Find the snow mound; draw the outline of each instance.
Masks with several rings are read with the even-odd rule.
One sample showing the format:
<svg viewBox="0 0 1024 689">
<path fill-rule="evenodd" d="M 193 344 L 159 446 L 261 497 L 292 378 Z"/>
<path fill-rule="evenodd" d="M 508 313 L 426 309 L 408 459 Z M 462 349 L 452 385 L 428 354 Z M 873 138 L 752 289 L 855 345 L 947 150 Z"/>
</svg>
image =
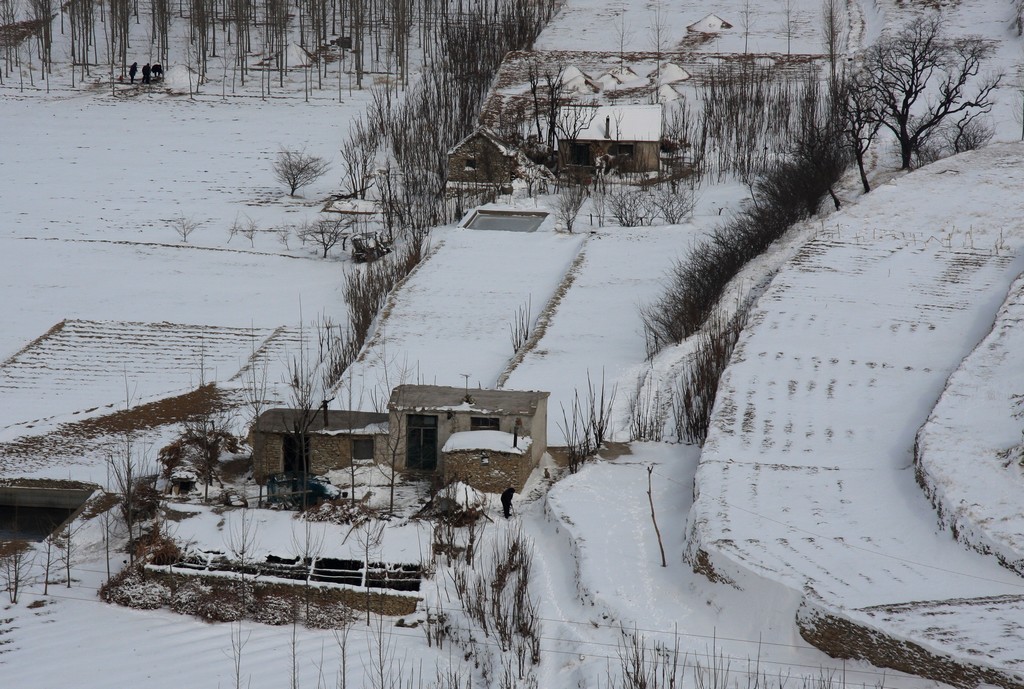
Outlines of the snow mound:
<svg viewBox="0 0 1024 689">
<path fill-rule="evenodd" d="M 680 94 L 670 84 L 664 84 L 658 88 L 658 102 L 661 103 L 671 102 L 680 98 Z"/>
<path fill-rule="evenodd" d="M 199 76 L 188 67 L 184 65 L 174 65 L 165 70 L 162 83 L 163 87 L 170 90 L 191 91 L 198 83 Z"/>
<path fill-rule="evenodd" d="M 733 28 L 733 25 L 712 13 L 695 23 L 688 26 L 687 30 L 691 32 L 714 33 Z"/>
<path fill-rule="evenodd" d="M 660 69 L 659 78 L 661 84 L 668 84 L 687 80 L 692 76 L 681 67 L 673 63 L 667 62 L 662 65 Z"/>
</svg>

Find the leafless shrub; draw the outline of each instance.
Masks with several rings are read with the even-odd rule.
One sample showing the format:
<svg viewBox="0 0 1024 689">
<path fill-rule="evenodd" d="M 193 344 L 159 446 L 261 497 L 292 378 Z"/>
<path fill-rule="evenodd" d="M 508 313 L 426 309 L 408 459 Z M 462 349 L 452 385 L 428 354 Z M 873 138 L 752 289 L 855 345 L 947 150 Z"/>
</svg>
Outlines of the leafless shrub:
<svg viewBox="0 0 1024 689">
<path fill-rule="evenodd" d="M 710 425 L 711 413 L 717 393 L 720 378 L 728 364 L 747 319 L 748 311 L 744 305 L 730 318 L 719 312 L 710 317 L 698 338 L 693 353 L 675 383 L 671 400 L 672 413 L 677 441 L 702 445 L 707 436 Z"/>
<path fill-rule="evenodd" d="M 293 231 L 292 227 L 286 226 L 275 229 L 275 234 L 279 242 L 286 251 L 290 250 L 289 241 Z"/>
<path fill-rule="evenodd" d="M 666 224 L 679 224 L 692 215 L 697 199 L 696 195 L 693 189 L 674 181 L 658 185 L 650 195 L 651 206 L 664 220 Z"/>
<path fill-rule="evenodd" d="M 584 461 L 600 450 L 610 431 L 611 413 L 617 388 L 613 385 L 611 392 L 607 391 L 603 370 L 600 389 L 596 389 L 588 370 L 587 377 L 587 389 L 585 401 L 581 401 L 579 391 L 574 391 L 574 397 L 569 412 L 562 405 L 562 421 L 559 425 L 565 439 L 568 456 L 568 466 L 570 473 L 575 473 Z"/>
<path fill-rule="evenodd" d="M 318 247 L 322 252 L 322 258 L 327 258 L 329 251 L 346 237 L 351 225 L 343 218 L 324 218 L 312 222 L 306 223 L 299 228 L 298 235 L 304 243 L 308 241 Z"/>
<path fill-rule="evenodd" d="M 236 215 L 234 220 L 228 231 L 229 237 L 229 241 L 237 235 L 240 234 L 250 241 L 250 246 L 254 248 L 254 239 L 259 230 L 259 226 L 255 220 L 246 215 Z"/>
<path fill-rule="evenodd" d="M 329 168 L 328 162 L 321 157 L 308 154 L 304 151 L 281 148 L 272 167 L 276 179 L 288 188 L 291 196 L 295 196 L 297 190 L 314 182 L 325 174 Z"/>
<path fill-rule="evenodd" d="M 559 426 L 564 436 L 568 455 L 568 466 L 570 473 L 575 473 L 584 461 L 596 452 L 592 442 L 592 438 L 587 425 L 589 418 L 582 408 L 577 390 L 574 396 L 569 413 L 562 405 L 562 422 Z"/>
<path fill-rule="evenodd" d="M 664 429 L 666 421 L 665 414 L 660 386 L 650 376 L 642 375 L 638 377 L 635 391 L 630 402 L 630 441 L 652 441 L 659 442 L 663 439 Z"/>
<path fill-rule="evenodd" d="M 620 185 L 608 194 L 608 203 L 611 214 L 622 227 L 632 227 L 648 225 L 652 224 L 655 212 L 650 193 L 644 190 L 629 187 L 625 185 Z"/>
<path fill-rule="evenodd" d="M 516 663 L 519 679 L 526 679 L 531 667 L 540 661 L 539 605 L 531 596 L 529 587 L 533 558 L 533 545 L 520 529 L 504 531 L 502 536 L 493 542 L 488 564 L 475 570 L 463 564 L 455 568 L 450 575 L 463 609 L 471 621 L 475 623 L 486 637 L 495 639 L 501 652 L 510 654 Z"/>
<path fill-rule="evenodd" d="M 567 232 L 572 233 L 574 224 L 581 208 L 587 197 L 587 187 L 574 181 L 568 181 L 560 185 L 556 200 L 556 219 L 565 227 Z"/>
<path fill-rule="evenodd" d="M 190 236 L 202 223 L 184 215 L 179 215 L 169 222 L 179 237 L 181 242 L 187 243 Z"/>
<path fill-rule="evenodd" d="M 513 321 L 509 323 L 509 327 L 511 343 L 513 347 L 513 354 L 518 353 L 522 347 L 526 344 L 530 337 L 532 324 L 531 312 L 532 302 L 532 294 L 526 304 L 520 306 L 517 310 Z"/>
</svg>

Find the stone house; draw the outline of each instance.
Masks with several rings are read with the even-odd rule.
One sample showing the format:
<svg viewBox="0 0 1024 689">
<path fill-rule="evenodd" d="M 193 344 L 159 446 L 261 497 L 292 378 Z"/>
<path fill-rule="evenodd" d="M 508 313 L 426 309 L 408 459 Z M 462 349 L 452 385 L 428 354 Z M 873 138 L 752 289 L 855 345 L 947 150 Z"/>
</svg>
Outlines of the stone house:
<svg viewBox="0 0 1024 689">
<path fill-rule="evenodd" d="M 435 475 L 442 483 L 461 480 L 484 492 L 500 492 L 510 486 L 520 490 L 547 450 L 547 408 L 548 392 L 468 389 L 454 387 L 419 385 L 402 385 L 393 390 L 389 403 L 389 446 L 394 454 L 396 467 L 403 471 Z"/>
<path fill-rule="evenodd" d="M 511 194 L 515 180 L 553 181 L 553 176 L 548 169 L 535 164 L 521 151 L 503 140 L 491 130 L 485 127 L 479 127 L 449 150 L 447 183 L 450 191 L 489 192 L 491 197 L 501 194 Z"/>
<path fill-rule="evenodd" d="M 388 455 L 388 414 L 382 413 L 318 409 L 310 411 L 279 408 L 262 412 L 250 431 L 250 444 L 253 449 L 253 464 L 254 480 L 264 484 L 270 475 L 285 472 L 304 472 L 320 476 L 331 470 L 346 468 L 355 463 L 384 462 Z"/>
<path fill-rule="evenodd" d="M 600 172 L 614 169 L 625 172 L 646 173 L 659 171 L 662 133 L 662 105 L 644 105 L 638 104 L 618 105 L 572 104 L 560 108 L 557 121 L 558 157 L 560 169 L 581 168 Z"/>
</svg>

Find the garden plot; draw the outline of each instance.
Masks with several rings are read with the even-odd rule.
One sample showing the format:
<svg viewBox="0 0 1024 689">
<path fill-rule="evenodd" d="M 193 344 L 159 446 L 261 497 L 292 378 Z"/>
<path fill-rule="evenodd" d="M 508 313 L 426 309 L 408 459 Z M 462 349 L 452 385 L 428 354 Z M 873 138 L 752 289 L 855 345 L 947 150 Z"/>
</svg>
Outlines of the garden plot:
<svg viewBox="0 0 1024 689">
<path fill-rule="evenodd" d="M 225 381 L 235 376 L 255 356 L 270 363 L 282 357 L 287 346 L 298 346 L 299 334 L 285 329 L 253 329 L 175 324 L 68 320 L 60 323 L 0 366 L 0 405 L 6 410 L 2 432 L 7 439 L 30 432 L 38 434 L 40 426 L 98 413 L 106 413 L 152 399 L 185 393 L 203 382 Z"/>
<path fill-rule="evenodd" d="M 533 319 L 557 290 L 584 241 L 580 236 L 559 235 L 547 232 L 522 233 L 477 231 L 457 228 L 435 231 L 435 252 L 390 299 L 373 338 L 345 378 L 354 381 L 355 393 L 388 395 L 393 387 L 402 382 L 492 388 L 514 353 L 509 330 L 521 309 L 532 303 Z"/>
<path fill-rule="evenodd" d="M 696 480 L 698 498 L 690 515 L 690 548 L 704 548 L 718 572 L 748 570 L 821 598 L 830 609 L 847 609 L 924 600 L 1020 594 L 1023 587 L 1018 577 L 935 531 L 935 515 L 915 483 L 912 459 L 915 431 L 926 419 L 950 374 L 990 328 L 1000 304 L 1024 263 L 1024 224 L 1020 221 L 1021 146 L 1005 146 L 941 162 L 875 191 L 859 205 L 831 217 L 820 234 L 777 276 L 759 302 L 722 382 Z M 929 646 L 964 658 L 966 646 L 982 652 L 997 645 L 999 629 L 1020 629 L 1024 619 L 1012 610 L 1002 624 L 979 630 L 966 616 L 962 625 L 947 616 L 944 625 L 962 634 L 956 645 L 929 638 Z M 979 191 L 969 202 L 959 190 L 967 188 Z"/>
<path fill-rule="evenodd" d="M 585 401 L 588 387 L 587 376 L 599 391 L 603 379 L 608 396 L 617 385 L 616 397 L 624 407 L 644 372 L 645 342 L 639 308 L 659 296 L 664 275 L 674 261 L 690 244 L 693 228 L 673 226 L 649 228 L 609 228 L 591 236 L 579 265 L 574 268 L 567 291 L 560 296 L 540 339 L 511 373 L 504 386 L 511 389 L 543 389 L 552 392 L 549 402 L 549 443 L 561 445 L 561 408 L 570 414 L 576 390 Z M 621 431 L 628 419 L 620 419 L 615 431 Z"/>
</svg>

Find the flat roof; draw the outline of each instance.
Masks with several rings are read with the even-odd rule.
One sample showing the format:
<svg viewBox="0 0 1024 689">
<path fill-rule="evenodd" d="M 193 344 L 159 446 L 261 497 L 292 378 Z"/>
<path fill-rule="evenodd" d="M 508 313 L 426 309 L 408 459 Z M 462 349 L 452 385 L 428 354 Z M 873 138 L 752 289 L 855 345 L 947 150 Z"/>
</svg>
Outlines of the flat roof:
<svg viewBox="0 0 1024 689">
<path fill-rule="evenodd" d="M 393 389 L 388 408 L 399 410 L 430 410 L 455 411 L 484 414 L 531 415 L 536 411 L 538 404 L 549 396 L 550 392 L 477 389 L 427 385 L 403 385 Z"/>
<path fill-rule="evenodd" d="M 537 230 L 549 216 L 547 212 L 538 212 L 507 210 L 475 210 L 463 226 L 470 229 L 481 230 L 497 230 L 523 232 L 532 232 Z"/>
<path fill-rule="evenodd" d="M 316 408 L 308 411 L 311 416 L 307 432 L 314 433 L 347 432 L 372 434 L 386 432 L 389 415 L 384 413 L 328 409 L 326 425 L 322 408 Z M 301 421 L 303 410 L 284 408 L 275 408 L 263 412 L 256 421 L 255 428 L 256 432 L 281 433 L 294 432 L 296 421 Z"/>
</svg>

